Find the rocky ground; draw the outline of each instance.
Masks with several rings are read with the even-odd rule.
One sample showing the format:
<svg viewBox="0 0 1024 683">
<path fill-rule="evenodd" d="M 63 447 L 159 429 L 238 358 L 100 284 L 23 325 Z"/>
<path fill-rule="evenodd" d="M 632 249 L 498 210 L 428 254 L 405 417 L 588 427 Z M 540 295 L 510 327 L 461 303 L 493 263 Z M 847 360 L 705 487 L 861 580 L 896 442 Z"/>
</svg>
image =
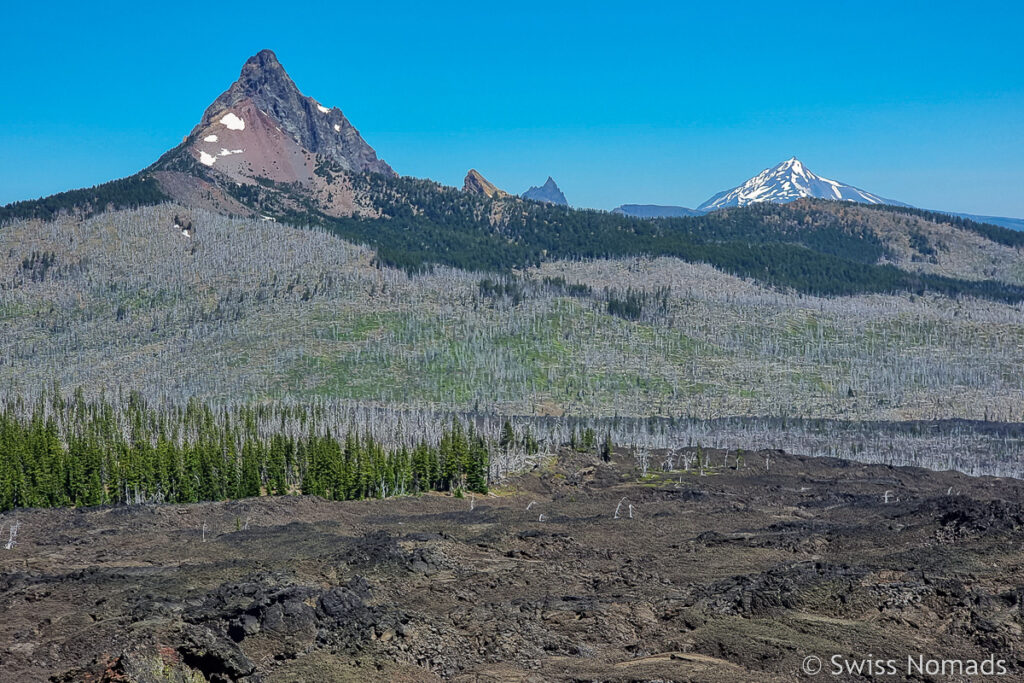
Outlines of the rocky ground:
<svg viewBox="0 0 1024 683">
<path fill-rule="evenodd" d="M 825 680 L 902 680 L 904 676 L 827 676 L 828 657 L 984 659 L 991 654 L 1006 660 L 1010 679 L 1023 677 L 1024 509 L 1019 502 L 1024 482 L 799 457 L 776 452 L 736 455 L 711 451 L 709 469 L 664 472 L 656 455 L 647 477 L 621 453 L 610 462 L 569 453 L 485 497 L 438 496 L 338 503 L 307 497 L 265 498 L 201 505 L 20 511 L 3 515 L 0 536 L 6 542 L 12 522 L 19 524 L 15 547 L 0 551 L 0 677 L 3 681 L 432 681 L 443 679 L 466 681 L 800 681 L 802 661 L 811 654 L 826 660 Z M 921 676 L 917 680 L 969 680 L 969 676 Z"/>
</svg>

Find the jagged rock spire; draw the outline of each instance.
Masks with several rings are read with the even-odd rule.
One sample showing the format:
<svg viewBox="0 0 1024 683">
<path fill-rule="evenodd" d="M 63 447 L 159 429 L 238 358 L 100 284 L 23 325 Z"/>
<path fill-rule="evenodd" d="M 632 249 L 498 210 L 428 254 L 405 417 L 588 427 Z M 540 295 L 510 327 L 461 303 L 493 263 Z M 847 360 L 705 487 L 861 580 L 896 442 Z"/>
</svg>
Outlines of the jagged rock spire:
<svg viewBox="0 0 1024 683">
<path fill-rule="evenodd" d="M 546 181 L 541 187 L 534 186 L 522 194 L 523 198 L 529 199 L 562 205 L 569 205 L 565 196 L 551 176 L 548 177 Z"/>
</svg>

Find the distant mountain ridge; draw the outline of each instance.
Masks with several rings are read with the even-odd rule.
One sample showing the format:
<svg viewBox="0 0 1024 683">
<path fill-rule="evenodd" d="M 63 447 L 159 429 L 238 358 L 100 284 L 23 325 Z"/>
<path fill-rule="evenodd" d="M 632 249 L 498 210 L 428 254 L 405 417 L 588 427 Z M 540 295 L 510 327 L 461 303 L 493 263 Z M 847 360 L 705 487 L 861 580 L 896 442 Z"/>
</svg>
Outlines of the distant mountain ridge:
<svg viewBox="0 0 1024 683">
<path fill-rule="evenodd" d="M 567 206 L 568 204 L 565 196 L 550 175 L 542 186 L 532 186 L 520 196 L 525 199 L 546 202 L 559 205 Z"/>
<path fill-rule="evenodd" d="M 13 202 L 1 209 L 0 217 L 51 217 L 62 214 L 86 216 L 110 209 L 137 207 L 172 200 L 184 205 L 237 215 L 265 214 L 301 220 L 310 213 L 335 218 L 354 216 L 372 218 L 393 216 L 401 203 L 392 190 L 376 182 L 361 182 L 356 176 L 368 174 L 397 178 L 397 174 L 371 147 L 338 107 L 328 107 L 300 91 L 271 50 L 262 50 L 245 61 L 238 78 L 206 108 L 200 120 L 183 142 L 162 155 L 156 163 L 134 175 L 86 188 L 71 190 L 33 200 Z M 716 194 L 695 209 L 673 205 L 624 204 L 612 210 L 611 214 L 653 219 L 691 217 L 726 208 L 761 203 L 788 203 L 804 197 L 904 207 L 911 206 L 813 173 L 794 156 L 731 189 Z M 550 175 L 543 185 L 529 188 L 521 198 L 567 207 L 567 198 Z M 1024 219 L 941 211 L 937 212 L 1012 230 L 1024 231 Z M 471 170 L 463 186 L 465 192 L 518 199 Z"/>
<path fill-rule="evenodd" d="M 984 223 L 1018 231 L 1024 231 L 1024 218 L 999 217 L 993 216 L 968 214 L 964 213 L 942 212 L 968 219 L 980 223 Z"/>
<path fill-rule="evenodd" d="M 852 201 L 859 203 L 910 206 L 846 184 L 816 175 L 804 166 L 795 156 L 775 166 L 769 168 L 738 186 L 715 195 L 697 207 L 697 211 L 709 211 L 729 207 L 735 207 L 764 202 L 785 203 L 804 198 L 813 198 Z"/>
<path fill-rule="evenodd" d="M 624 204 L 612 210 L 612 213 L 645 219 L 664 218 L 686 217 L 702 215 L 704 212 L 680 206 L 664 205 L 634 204 Z"/>
<path fill-rule="evenodd" d="M 1024 279 L 1016 269 L 1017 250 L 1024 248 L 1024 233 L 903 206 L 885 206 L 885 198 L 812 174 L 795 157 L 714 198 L 715 211 L 648 205 L 624 205 L 614 212 L 569 209 L 554 179 L 523 193 L 535 202 L 505 193 L 471 169 L 461 190 L 429 180 L 398 176 L 371 148 L 337 108 L 329 108 L 301 93 L 269 50 L 248 59 L 238 80 L 209 106 L 194 130 L 150 168 L 126 179 L 6 207 L 0 213 L 0 220 L 93 214 L 108 210 L 167 202 L 237 216 L 266 216 L 288 224 L 317 226 L 374 249 L 376 262 L 417 271 L 439 264 L 471 270 L 498 271 L 532 266 L 547 260 L 646 255 L 675 257 L 710 264 L 727 272 L 807 293 L 837 295 L 871 291 L 930 291 L 1016 300 L 1024 299 Z M 640 222 L 629 216 L 644 214 L 661 219 Z M 830 201 L 815 200 L 808 193 L 820 194 Z M 862 203 L 854 208 L 835 199 Z"/>
</svg>

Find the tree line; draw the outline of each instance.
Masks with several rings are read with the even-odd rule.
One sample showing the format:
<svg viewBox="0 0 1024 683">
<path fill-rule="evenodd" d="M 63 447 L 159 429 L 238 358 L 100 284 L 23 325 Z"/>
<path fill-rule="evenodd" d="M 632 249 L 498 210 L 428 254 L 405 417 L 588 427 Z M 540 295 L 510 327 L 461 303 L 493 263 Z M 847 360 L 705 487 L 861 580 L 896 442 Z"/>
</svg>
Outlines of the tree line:
<svg viewBox="0 0 1024 683">
<path fill-rule="evenodd" d="M 245 409 L 217 415 L 210 406 L 195 401 L 173 416 L 149 410 L 138 397 L 129 402 L 128 415 L 118 415 L 106 401 L 86 402 L 80 393 L 67 402 L 57 394 L 49 405 L 41 398 L 29 413 L 7 406 L 0 415 L 0 511 L 20 507 L 84 506 L 157 502 L 190 503 L 267 495 L 310 494 L 334 500 L 375 498 L 435 491 L 487 493 L 491 445 L 485 437 L 456 419 L 442 428 L 439 442 L 387 447 L 371 435 L 349 431 L 344 434 L 319 434 L 311 424 L 305 435 L 283 430 L 269 435 L 256 427 L 254 411 Z"/>
<path fill-rule="evenodd" d="M 154 177 L 141 173 L 91 187 L 63 192 L 39 199 L 14 202 L 0 207 L 0 225 L 8 221 L 22 219 L 36 219 L 51 220 L 63 214 L 78 215 L 88 217 L 110 209 L 136 208 L 158 204 L 170 200 Z"/>
</svg>

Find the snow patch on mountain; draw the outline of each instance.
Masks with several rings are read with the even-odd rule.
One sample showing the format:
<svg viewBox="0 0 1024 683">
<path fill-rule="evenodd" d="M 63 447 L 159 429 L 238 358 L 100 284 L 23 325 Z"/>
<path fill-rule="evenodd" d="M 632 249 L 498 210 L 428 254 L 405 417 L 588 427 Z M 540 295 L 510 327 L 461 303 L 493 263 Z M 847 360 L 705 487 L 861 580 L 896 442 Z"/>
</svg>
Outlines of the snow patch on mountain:
<svg viewBox="0 0 1024 683">
<path fill-rule="evenodd" d="M 220 119 L 220 123 L 224 125 L 230 130 L 244 130 L 245 126 L 244 121 L 232 112 L 229 112 Z"/>
</svg>

